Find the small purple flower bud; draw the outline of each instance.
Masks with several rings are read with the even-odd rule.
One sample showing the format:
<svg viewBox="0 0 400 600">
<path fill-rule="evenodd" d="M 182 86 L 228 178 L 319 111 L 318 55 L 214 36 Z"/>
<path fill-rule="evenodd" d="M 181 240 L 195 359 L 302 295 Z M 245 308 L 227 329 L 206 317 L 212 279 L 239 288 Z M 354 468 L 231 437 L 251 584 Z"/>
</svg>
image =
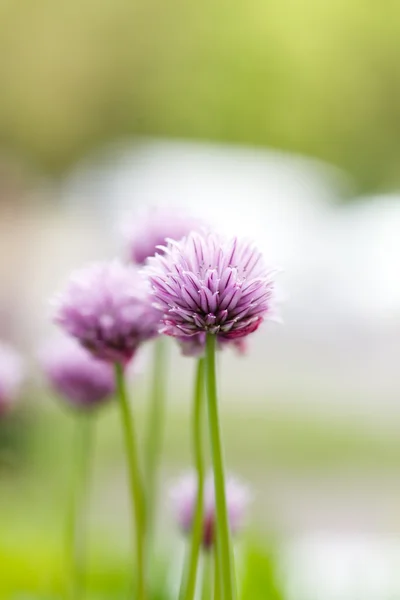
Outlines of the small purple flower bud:
<svg viewBox="0 0 400 600">
<path fill-rule="evenodd" d="M 20 390 L 24 377 L 24 371 L 23 362 L 19 354 L 12 348 L 6 344 L 0 343 L 0 416 L 7 412 L 15 400 Z"/>
<path fill-rule="evenodd" d="M 219 339 L 234 340 L 244 337 L 256 330 L 265 318 L 275 318 L 275 271 L 265 266 L 261 253 L 248 241 L 235 238 L 227 240 L 214 233 L 203 233 L 193 232 L 179 242 L 171 241 L 163 248 L 164 254 L 159 254 L 149 259 L 144 271 L 148 276 L 153 289 L 154 305 L 162 315 L 163 333 L 176 337 L 193 336 L 203 332 L 217 335 Z"/>
<path fill-rule="evenodd" d="M 65 337 L 50 342 L 43 347 L 39 356 L 43 370 L 51 386 L 63 399 L 67 400 L 70 404 L 80 408 L 91 408 L 99 405 L 111 397 L 115 390 L 113 369 L 111 365 L 94 357 L 74 340 Z"/>
<path fill-rule="evenodd" d="M 171 496 L 178 524 L 182 531 L 186 534 L 190 534 L 195 511 L 197 495 L 197 479 L 196 474 L 192 473 L 185 476 L 175 485 L 171 491 Z M 229 524 L 232 534 L 236 534 L 242 527 L 245 519 L 245 515 L 247 507 L 250 501 L 250 494 L 248 488 L 234 478 L 228 478 L 226 485 L 226 495 Z M 210 474 L 206 479 L 205 484 L 203 514 L 203 545 L 204 549 L 210 549 L 214 539 L 216 512 L 213 476 Z"/>
<path fill-rule="evenodd" d="M 116 260 L 111 262 L 96 263 L 80 269 L 72 275 L 65 291 L 56 298 L 56 308 L 55 321 L 66 333 L 75 338 L 96 357 L 107 362 L 118 362 L 125 364 L 132 358 L 142 343 L 156 336 L 160 325 L 160 315 L 152 305 L 147 282 L 134 266 L 123 264 Z"/>
<path fill-rule="evenodd" d="M 151 210 L 143 217 L 137 219 L 130 229 L 126 236 L 128 240 L 131 261 L 139 265 L 143 265 L 149 257 L 153 256 L 158 252 L 162 252 L 158 247 L 166 244 L 168 239 L 179 241 L 181 239 L 193 230 L 199 230 L 202 225 L 201 221 L 185 213 L 182 210 L 158 207 Z"/>
</svg>

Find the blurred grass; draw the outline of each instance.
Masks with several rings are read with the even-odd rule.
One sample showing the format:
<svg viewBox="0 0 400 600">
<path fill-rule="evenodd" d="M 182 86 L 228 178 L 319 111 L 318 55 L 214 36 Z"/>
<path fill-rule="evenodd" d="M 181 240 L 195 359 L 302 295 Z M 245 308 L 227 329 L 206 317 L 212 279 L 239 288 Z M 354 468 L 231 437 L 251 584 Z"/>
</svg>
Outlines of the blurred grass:
<svg viewBox="0 0 400 600">
<path fill-rule="evenodd" d="M 43 538 L 39 544 L 26 538 L 24 545 L 12 548 L 0 540 L 0 557 L 2 567 L 0 585 L 0 600 L 19 600 L 33 598 L 44 600 L 58 600 L 64 597 L 65 583 L 63 579 L 62 563 L 56 549 Z M 89 562 L 86 573 L 85 587 L 87 600 L 127 600 L 132 597 L 132 572 L 129 557 L 107 550 L 107 541 L 103 540 L 102 546 L 90 549 Z M 268 545 L 253 540 L 241 551 L 238 566 L 240 571 L 241 589 L 240 597 L 244 600 L 284 600 L 284 596 L 277 563 L 276 551 Z M 151 583 L 151 600 L 176 600 L 171 592 L 171 569 L 174 565 L 165 556 L 153 565 Z"/>
<path fill-rule="evenodd" d="M 344 473 L 351 473 L 374 478 L 378 474 L 397 474 L 400 466 L 400 437 L 395 426 L 390 428 L 377 427 L 374 422 L 351 421 L 338 417 L 289 412 L 274 413 L 251 403 L 241 410 L 233 403 L 226 402 L 222 406 L 222 420 L 228 468 L 252 479 L 262 488 L 271 476 L 281 473 L 292 478 Z M 37 410 L 32 410 L 33 403 L 0 423 L 0 521 L 3 541 L 38 535 L 60 540 L 71 478 L 75 417 L 71 411 L 65 411 L 50 399 Z M 123 491 L 125 472 L 118 409 L 115 405 L 106 407 L 97 414 L 94 471 L 92 478 L 92 506 L 97 507 L 92 516 L 92 527 L 98 536 L 110 534 L 110 524 L 118 525 L 114 538 L 108 541 L 124 551 L 128 539 L 118 539 L 125 512 Z M 178 403 L 171 405 L 168 413 L 163 461 L 164 474 L 169 477 L 173 474 L 191 467 L 191 455 L 188 404 Z M 142 438 L 144 419 L 143 402 L 139 400 L 135 404 L 136 427 Z"/>
<path fill-rule="evenodd" d="M 359 468 L 397 469 L 400 464 L 400 438 L 394 417 L 386 423 L 360 417 L 350 418 L 345 414 L 322 413 L 283 408 L 270 410 L 270 401 L 266 397 L 264 401 L 250 402 L 244 405 L 237 401 L 224 401 L 221 405 L 224 441 L 228 460 L 233 466 L 250 465 L 256 468 L 275 467 L 279 469 L 300 470 L 315 470 L 353 465 Z M 21 408 L 0 422 L 0 469 L 14 476 L 21 473 L 22 477 L 37 470 L 46 474 L 57 466 L 66 464 L 72 439 L 76 414 L 50 398 L 43 398 L 39 403 L 32 399 Z M 177 467 L 187 466 L 191 455 L 190 404 L 181 400 L 170 404 L 167 413 L 163 463 Z M 120 437 L 120 424 L 117 403 L 101 408 L 95 417 L 97 461 L 107 469 L 121 462 L 122 443 Z M 141 392 L 136 394 L 134 411 L 138 435 L 142 439 L 145 423 L 145 399 Z"/>
<path fill-rule="evenodd" d="M 247 549 L 243 574 L 241 597 L 244 600 L 284 600 L 284 596 L 281 582 L 279 576 L 279 570 L 277 566 L 277 561 L 273 551 L 266 549 L 265 545 L 255 544 L 248 547 Z"/>
<path fill-rule="evenodd" d="M 0 139 L 4 148 L 53 173 L 58 173 L 104 142 L 135 133 L 194 138 L 267 146 L 308 154 L 347 168 L 356 178 L 360 190 L 398 186 L 400 150 L 400 74 L 397 61 L 400 48 L 400 7 L 396 2 L 366 3 L 361 0 L 327 0 L 323 2 L 282 0 L 266 3 L 259 0 L 244 2 L 181 1 L 83 0 L 60 4 L 45 0 L 29 3 L 18 0 L 4 0 L 0 5 L 0 80 L 3 86 L 0 101 Z"/>
<path fill-rule="evenodd" d="M 62 549 L 64 512 L 66 507 L 71 470 L 71 446 L 76 415 L 44 397 L 41 402 L 29 402 L 0 424 L 0 563 L 2 567 L 0 585 L 0 599 L 23 598 L 22 592 L 48 594 L 49 600 L 61 592 L 63 585 Z M 269 469 L 300 473 L 326 473 L 330 470 L 356 468 L 358 473 L 370 470 L 398 472 L 400 461 L 400 440 L 395 427 L 390 431 L 378 428 L 374 423 L 344 421 L 338 417 L 288 413 L 270 413 L 267 398 L 264 406 L 248 404 L 244 413 L 235 403 L 226 402 L 222 405 L 224 430 L 229 466 L 244 472 L 267 474 Z M 92 506 L 97 509 L 90 516 L 90 560 L 89 571 L 90 599 L 126 598 L 131 575 L 128 548 L 128 535 L 121 539 L 120 504 L 112 495 L 121 493 L 119 476 L 123 466 L 117 406 L 109 406 L 100 411 L 97 418 L 97 443 L 92 488 Z M 246 565 L 243 569 L 243 600 L 282 600 L 282 594 L 273 554 L 266 550 L 262 542 L 248 545 Z M 190 464 L 190 436 L 187 404 L 172 404 L 168 413 L 164 465 L 169 471 L 185 468 Z M 144 419 L 143 400 L 138 399 L 135 406 L 138 432 L 142 432 Z M 159 574 L 155 580 L 161 591 L 165 588 L 165 570 L 161 563 Z M 167 600 L 163 594 L 155 591 L 154 600 Z M 110 528 L 110 523 L 115 525 L 115 533 Z M 105 515 L 108 524 L 101 521 Z"/>
</svg>

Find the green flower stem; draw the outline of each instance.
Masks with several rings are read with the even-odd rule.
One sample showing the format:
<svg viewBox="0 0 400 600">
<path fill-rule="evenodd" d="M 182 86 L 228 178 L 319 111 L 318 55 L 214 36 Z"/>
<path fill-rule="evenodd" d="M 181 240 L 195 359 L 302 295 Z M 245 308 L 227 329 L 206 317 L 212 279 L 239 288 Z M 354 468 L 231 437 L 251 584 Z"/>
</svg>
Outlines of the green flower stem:
<svg viewBox="0 0 400 600">
<path fill-rule="evenodd" d="M 154 342 L 154 361 L 153 368 L 152 389 L 146 426 L 145 447 L 145 454 L 144 458 L 145 470 L 147 529 L 148 537 L 152 537 L 154 529 L 154 524 L 157 493 L 157 478 L 162 448 L 164 430 L 165 414 L 165 404 L 166 398 L 165 394 L 166 376 L 166 341 L 162 336 Z"/>
<path fill-rule="evenodd" d="M 142 481 L 140 471 L 137 444 L 134 432 L 133 421 L 126 388 L 123 368 L 121 364 L 115 363 L 115 371 L 116 387 L 120 405 L 122 424 L 124 434 L 126 450 L 126 457 L 128 465 L 128 475 L 132 506 L 133 513 L 132 518 L 133 522 L 134 540 L 136 547 L 136 561 L 137 589 L 136 600 L 145 600 L 146 596 L 145 551 L 145 501 Z"/>
<path fill-rule="evenodd" d="M 197 493 L 195 510 L 192 531 L 191 543 L 188 560 L 187 579 L 185 571 L 183 575 L 180 596 L 180 600 L 193 600 L 195 596 L 198 564 L 203 533 L 203 507 L 205 468 L 203 453 L 203 410 L 204 388 L 204 360 L 202 357 L 198 362 L 195 383 L 193 417 L 192 421 L 193 441 L 193 448 L 195 463 L 197 474 Z"/>
<path fill-rule="evenodd" d="M 221 600 L 221 572 L 219 564 L 219 558 L 217 546 L 217 540 L 214 541 L 213 554 L 214 560 L 213 581 L 214 589 L 213 600 Z"/>
<path fill-rule="evenodd" d="M 211 595 L 211 591 L 212 563 L 211 565 L 212 557 L 212 551 L 208 551 L 203 554 L 203 566 L 202 581 L 202 585 L 201 600 L 211 600 L 212 596 Z"/>
<path fill-rule="evenodd" d="M 233 557 L 231 549 L 229 524 L 225 491 L 225 476 L 218 408 L 216 377 L 215 356 L 216 336 L 207 333 L 206 348 L 206 381 L 208 401 L 208 414 L 212 461 L 213 465 L 217 524 L 216 530 L 217 538 L 217 550 L 219 554 L 223 600 L 236 600 L 234 581 L 234 572 Z"/>
<path fill-rule="evenodd" d="M 71 489 L 70 505 L 67 518 L 66 547 L 68 570 L 67 590 L 66 597 L 71 600 L 78 600 L 83 597 L 85 557 L 85 502 L 87 491 L 88 476 L 90 471 L 93 421 L 93 415 L 80 414 L 75 417 L 75 440 L 73 446 L 74 451 L 73 478 Z"/>
</svg>

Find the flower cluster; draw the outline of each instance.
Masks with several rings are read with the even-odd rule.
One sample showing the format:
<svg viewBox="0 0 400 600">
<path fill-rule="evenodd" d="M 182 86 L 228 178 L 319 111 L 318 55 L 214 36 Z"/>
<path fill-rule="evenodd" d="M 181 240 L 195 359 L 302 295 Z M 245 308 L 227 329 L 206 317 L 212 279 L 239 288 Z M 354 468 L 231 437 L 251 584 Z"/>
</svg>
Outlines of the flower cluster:
<svg viewBox="0 0 400 600">
<path fill-rule="evenodd" d="M 171 241 L 163 249 L 165 254 L 150 258 L 145 271 L 151 283 L 156 307 L 160 312 L 163 325 L 163 333 L 176 337 L 191 336 L 201 333 L 215 334 L 221 339 L 232 340 L 246 336 L 256 330 L 264 319 L 274 315 L 275 272 L 265 265 L 262 255 L 251 243 L 234 238 L 227 240 L 214 233 L 204 234 L 193 232 L 179 242 Z"/>
<path fill-rule="evenodd" d="M 161 251 L 159 247 L 164 245 L 170 239 L 178 241 L 188 234 L 192 231 L 200 229 L 202 225 L 201 221 L 182 211 L 167 209 L 160 207 L 156 207 L 149 211 L 144 217 L 136 219 L 127 235 L 128 241 L 130 258 L 135 264 L 144 265 L 147 259 L 152 256 Z"/>
<path fill-rule="evenodd" d="M 41 349 L 40 360 L 43 370 L 51 386 L 58 394 L 72 405 L 83 409 L 94 407 L 111 397 L 115 392 L 114 373 L 111 365 L 94 357 L 74 340 L 66 338 L 52 340 Z"/>
<path fill-rule="evenodd" d="M 190 473 L 179 480 L 171 489 L 171 497 L 176 518 L 180 528 L 186 534 L 190 534 L 192 527 L 197 496 L 197 479 L 195 474 Z M 230 477 L 226 483 L 226 495 L 229 523 L 232 534 L 237 533 L 241 528 L 244 522 L 247 507 L 250 500 L 250 494 L 248 488 L 236 479 Z M 215 530 L 216 511 L 215 502 L 214 482 L 212 474 L 209 474 L 205 482 L 204 499 L 203 497 L 204 507 L 202 543 L 204 548 L 208 549 L 213 545 Z"/>
<path fill-rule="evenodd" d="M 139 224 L 131 241 L 130 255 L 133 265 L 117 261 L 97 263 L 83 268 L 72 275 L 64 291 L 56 299 L 54 320 L 70 338 L 47 348 L 42 354 L 42 366 L 52 387 L 72 405 L 82 408 L 94 407 L 116 393 L 121 413 L 134 518 L 135 561 L 137 580 L 136 599 L 147 600 L 147 535 L 153 531 L 153 507 L 157 505 L 156 482 L 161 449 L 163 417 L 165 409 L 164 352 L 162 343 L 156 348 L 154 363 L 154 380 L 145 434 L 144 461 L 140 459 L 141 446 L 136 439 L 126 383 L 126 367 L 143 344 L 162 333 L 175 338 L 185 356 L 198 357 L 193 399 L 193 443 L 198 473 L 184 478 L 174 487 L 172 494 L 178 523 L 183 532 L 191 535 L 190 566 L 185 599 L 193 600 L 195 596 L 197 566 L 200 550 L 214 551 L 217 531 L 221 594 L 227 600 L 234 600 L 234 566 L 230 536 L 241 528 L 249 498 L 248 489 L 234 478 L 225 478 L 215 366 L 215 350 L 231 346 L 243 354 L 246 350 L 247 336 L 257 330 L 263 321 L 275 317 L 276 294 L 275 271 L 266 265 L 260 252 L 251 242 L 237 238 L 226 239 L 218 234 L 200 229 L 200 223 L 185 216 L 156 211 L 150 215 L 147 222 Z M 202 415 L 207 411 L 212 471 L 201 488 L 205 450 L 203 446 Z M 197 497 L 200 489 L 204 489 L 201 507 Z"/>
<path fill-rule="evenodd" d="M 156 336 L 159 328 L 159 315 L 150 302 L 148 288 L 140 273 L 132 265 L 125 265 L 116 260 L 112 262 L 98 263 L 85 267 L 73 274 L 65 291 L 57 297 L 55 321 L 70 335 L 75 338 L 96 357 L 105 361 L 126 364 L 133 356 L 142 343 Z"/>
</svg>

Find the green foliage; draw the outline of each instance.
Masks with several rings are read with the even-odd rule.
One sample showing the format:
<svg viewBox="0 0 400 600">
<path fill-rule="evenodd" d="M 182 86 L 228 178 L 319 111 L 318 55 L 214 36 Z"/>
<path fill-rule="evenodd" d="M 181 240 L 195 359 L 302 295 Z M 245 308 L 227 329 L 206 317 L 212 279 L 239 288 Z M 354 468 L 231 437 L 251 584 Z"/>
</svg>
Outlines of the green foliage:
<svg viewBox="0 0 400 600">
<path fill-rule="evenodd" d="M 255 468 L 263 469 L 269 467 L 303 471 L 352 466 L 362 469 L 376 468 L 397 470 L 400 462 L 400 439 L 395 429 L 377 428 L 374 422 L 367 420 L 350 421 L 346 418 L 307 414 L 298 411 L 269 413 L 263 409 L 269 404 L 267 399 L 247 405 L 245 411 L 237 407 L 237 402 L 225 402 L 222 407 L 224 430 L 224 440 L 229 461 L 238 468 L 250 464 Z M 75 415 L 61 405 L 55 405 L 53 398 L 45 402 L 46 410 L 33 410 L 37 402 L 29 401 L 30 410 L 23 408 L 0 423 L 0 476 L 14 475 L 19 472 L 39 482 L 51 472 L 51 478 L 46 480 L 46 487 L 56 494 L 65 493 L 71 465 L 65 458 L 74 435 Z M 166 427 L 164 454 L 164 464 L 175 469 L 187 466 L 187 458 L 190 454 L 189 405 L 181 401 L 170 406 Z M 108 473 L 120 464 L 121 443 L 119 416 L 116 406 L 110 406 L 99 412 L 96 426 L 98 439 L 96 465 L 103 473 Z M 142 398 L 138 392 L 135 399 L 136 417 L 139 431 L 143 431 L 145 415 L 143 409 Z M 237 435 L 244 430 L 251 431 L 251 435 Z"/>
<path fill-rule="evenodd" d="M 285 600 L 277 571 L 276 558 L 273 552 L 258 544 L 247 548 L 241 593 L 241 600 Z"/>
<path fill-rule="evenodd" d="M 23 536 L 19 535 L 15 541 L 0 539 L 0 559 L 1 563 L 0 600 L 20 600 L 24 598 L 51 599 L 62 598 L 65 587 L 65 577 L 61 544 L 62 538 L 60 537 L 57 544 L 49 532 L 32 536 L 26 530 Z M 126 599 L 132 596 L 133 575 L 130 556 L 107 544 L 107 540 L 103 539 L 95 546 L 90 548 L 85 587 L 88 592 L 88 599 Z M 152 567 L 152 593 L 151 600 L 169 600 L 165 594 L 166 571 L 167 565 L 161 561 Z M 2 530 L 6 528 L 2 522 Z M 52 526 L 57 527 L 53 521 Z"/>
<path fill-rule="evenodd" d="M 28 538 L 17 546 L 6 548 L 0 541 L 0 557 L 2 568 L 2 576 L 0 582 L 0 600 L 61 600 L 64 587 L 60 554 L 48 539 L 42 538 L 40 542 Z M 132 593 L 132 581 L 130 581 L 130 562 L 127 556 L 107 547 L 106 539 L 101 544 L 92 550 L 93 555 L 88 566 L 88 574 L 85 586 L 87 600 L 128 600 Z M 285 600 L 277 572 L 275 552 L 259 543 L 251 543 L 245 547 L 240 578 L 240 600 Z M 151 583 L 151 600 L 172 600 L 167 586 L 168 564 L 165 559 L 153 565 Z"/>
<path fill-rule="evenodd" d="M 364 189 L 399 185 L 400 146 L 400 73 L 397 65 L 400 46 L 400 6 L 395 2 L 368 3 L 358 0 L 297 1 L 287 0 L 234 2 L 138 0 L 73 0 L 62 4 L 44 0 L 6 0 L 0 4 L 0 79 L 3 87 L 0 102 L 0 138 L 6 146 L 52 172 L 61 171 L 87 151 L 114 137 L 140 133 L 208 139 L 275 147 L 313 155 L 349 169 Z"/>
<path fill-rule="evenodd" d="M 0 596 L 1 600 L 21 599 L 32 593 L 41 594 L 52 594 L 61 592 L 61 571 L 58 550 L 42 538 L 31 539 L 27 536 L 18 536 L 15 544 L 5 543 L 2 538 L 0 546 L 0 562 L 2 566 L 0 584 Z"/>
<path fill-rule="evenodd" d="M 60 600 L 65 578 L 63 563 L 64 520 L 71 472 L 71 446 L 74 429 L 74 414 L 49 400 L 44 411 L 40 403 L 30 401 L 30 406 L 40 408 L 31 415 L 29 411 L 15 414 L 13 423 L 4 421 L 0 446 L 0 564 L 0 600 Z M 400 441 L 395 427 L 391 431 L 358 421 L 354 423 L 302 414 L 265 414 L 258 404 L 248 405 L 245 412 L 233 409 L 234 403 L 224 405 L 224 435 L 229 463 L 236 470 L 250 473 L 250 477 L 264 487 L 274 469 L 291 474 L 298 472 L 307 477 L 311 471 L 318 475 L 353 467 L 358 474 L 390 472 L 397 475 L 400 458 Z M 121 464 L 121 440 L 117 410 L 110 406 L 98 414 L 96 454 L 91 489 L 89 524 L 88 600 L 128 600 L 134 574 L 130 563 L 129 536 L 125 534 L 127 513 L 120 510 L 126 497 L 125 470 Z M 283 600 L 281 584 L 276 566 L 276 545 L 258 541 L 246 546 L 240 577 L 243 587 L 240 600 Z M 190 452 L 187 407 L 178 402 L 171 405 L 168 415 L 164 460 L 166 474 L 187 467 Z M 170 557 L 162 558 L 153 569 L 153 600 L 176 600 L 166 597 L 166 584 Z M 138 431 L 142 431 L 143 416 L 141 398 L 136 397 Z M 260 526 L 267 530 L 269 525 L 267 516 Z"/>
</svg>

